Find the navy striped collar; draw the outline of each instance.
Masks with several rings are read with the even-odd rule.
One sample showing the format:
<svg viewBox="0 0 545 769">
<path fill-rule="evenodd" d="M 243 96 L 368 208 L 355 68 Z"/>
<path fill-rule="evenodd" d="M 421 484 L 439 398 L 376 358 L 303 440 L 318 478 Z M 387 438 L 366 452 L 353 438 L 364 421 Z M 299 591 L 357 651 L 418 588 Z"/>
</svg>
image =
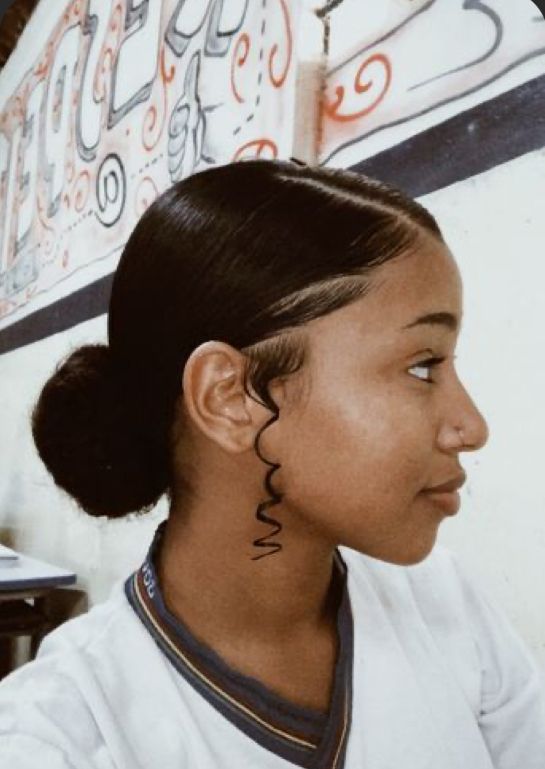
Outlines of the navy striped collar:
<svg viewBox="0 0 545 769">
<path fill-rule="evenodd" d="M 293 704 L 272 691 L 260 682 L 233 669 L 212 649 L 196 638 L 182 621 L 168 610 L 163 599 L 155 567 L 156 559 L 167 521 L 163 521 L 157 528 L 144 563 L 125 581 L 125 593 L 132 607 L 161 650 L 179 673 L 214 707 L 228 720 L 263 747 L 274 752 L 289 762 L 311 769 L 342 769 L 351 720 L 353 649 L 353 622 L 348 589 L 347 567 L 339 551 L 335 551 L 335 562 L 342 579 L 342 596 L 337 617 L 339 648 L 329 712 L 325 714 Z"/>
</svg>

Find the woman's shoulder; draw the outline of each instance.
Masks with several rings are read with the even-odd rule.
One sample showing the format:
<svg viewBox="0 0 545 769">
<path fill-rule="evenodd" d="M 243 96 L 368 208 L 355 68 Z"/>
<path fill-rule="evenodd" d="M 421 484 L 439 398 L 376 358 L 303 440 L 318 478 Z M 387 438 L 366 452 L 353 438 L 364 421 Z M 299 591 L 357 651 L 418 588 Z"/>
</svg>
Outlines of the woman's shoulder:
<svg viewBox="0 0 545 769">
<path fill-rule="evenodd" d="M 377 598 L 390 613 L 400 611 L 419 615 L 433 632 L 458 636 L 462 633 L 478 644 L 493 644 L 496 639 L 509 637 L 511 644 L 519 645 L 518 637 L 504 611 L 481 582 L 475 568 L 457 553 L 441 543 L 436 543 L 428 556 L 416 564 L 400 565 L 382 561 L 348 548 L 339 548 L 351 575 L 355 597 L 370 596 Z"/>
<path fill-rule="evenodd" d="M 348 548 L 342 548 L 341 553 L 347 565 L 351 580 L 353 598 L 363 616 L 369 602 L 381 604 L 384 620 L 408 628 L 412 634 L 417 629 L 433 637 L 439 646 L 446 649 L 449 657 L 462 650 L 466 662 L 470 657 L 477 666 L 481 657 L 494 655 L 494 645 L 507 643 L 513 648 L 523 646 L 504 613 L 483 588 L 474 572 L 454 551 L 437 542 L 429 555 L 417 564 L 400 565 L 382 561 Z"/>
<path fill-rule="evenodd" d="M 81 649 L 99 640 L 100 636 L 116 630 L 118 625 L 129 618 L 132 614 L 126 610 L 131 609 L 126 599 L 124 586 L 126 578 L 116 580 L 110 589 L 109 593 L 105 599 L 95 604 L 87 611 L 66 621 L 47 635 L 41 645 L 39 654 L 49 653 L 49 648 L 64 643 L 70 644 L 75 648 Z"/>
<path fill-rule="evenodd" d="M 16 766 L 27 766 L 25 756 L 28 751 L 39 752 L 51 766 L 65 767 L 69 764 L 67 755 L 74 759 L 74 745 L 78 746 L 78 759 L 83 767 L 87 765 L 85 754 L 93 752 L 97 748 L 98 732 L 93 726 L 94 717 L 86 695 L 84 680 L 98 659 L 104 656 L 104 650 L 115 646 L 115 637 L 121 635 L 129 620 L 128 605 L 124 598 L 122 585 L 120 581 L 114 585 L 108 598 L 85 613 L 67 621 L 52 631 L 43 639 L 36 658 L 16 669 L 0 682 L 0 753 L 12 756 Z"/>
<path fill-rule="evenodd" d="M 521 690 L 532 691 L 536 698 L 543 698 L 544 673 L 537 664 L 537 660 L 511 622 L 504 610 L 481 583 L 476 570 L 454 551 L 437 542 L 429 555 L 419 563 L 408 566 L 387 563 L 347 548 L 339 548 L 352 577 L 353 597 L 363 618 L 369 602 L 380 603 L 384 620 L 399 628 L 409 629 L 411 634 L 420 633 L 430 638 L 462 680 L 466 676 L 470 667 L 478 674 L 482 697 L 492 703 L 509 691 Z"/>
<path fill-rule="evenodd" d="M 45 692 L 49 684 L 57 688 L 70 679 L 69 674 L 76 660 L 81 664 L 82 657 L 100 654 L 102 647 L 112 647 L 113 636 L 122 634 L 128 623 L 132 622 L 132 613 L 124 595 L 123 582 L 119 581 L 113 586 L 107 599 L 83 613 L 64 622 L 46 635 L 40 645 L 35 659 L 22 665 L 12 672 L 0 682 L 0 703 L 7 692 L 10 697 L 16 691 L 23 694 L 32 689 L 37 680 L 46 687 L 39 690 Z"/>
<path fill-rule="evenodd" d="M 52 751 L 51 766 L 95 766 L 89 757 L 104 751 L 104 734 L 111 734 L 114 741 L 124 740 L 122 733 L 117 736 L 116 728 L 126 703 L 127 691 L 143 692 L 145 671 L 161 672 L 161 665 L 152 640 L 128 602 L 124 589 L 124 580 L 119 580 L 113 587 L 108 598 L 81 615 L 65 622 L 45 637 L 34 660 L 19 667 L 0 682 L 0 755 L 10 749 L 17 758 L 14 765 L 19 766 L 19 754 L 24 755 L 29 745 L 43 745 Z"/>
<path fill-rule="evenodd" d="M 20 666 L 0 682 L 0 714 L 6 699 L 31 697 L 34 701 L 39 693 L 42 699 L 57 691 L 67 694 L 70 689 L 76 690 L 85 674 L 85 669 L 99 671 L 105 660 L 126 657 L 131 645 L 126 638 L 137 639 L 146 634 L 140 633 L 139 622 L 126 599 L 123 579 L 113 585 L 107 598 L 84 613 L 67 620 L 47 634 L 41 642 L 35 659 Z"/>
</svg>

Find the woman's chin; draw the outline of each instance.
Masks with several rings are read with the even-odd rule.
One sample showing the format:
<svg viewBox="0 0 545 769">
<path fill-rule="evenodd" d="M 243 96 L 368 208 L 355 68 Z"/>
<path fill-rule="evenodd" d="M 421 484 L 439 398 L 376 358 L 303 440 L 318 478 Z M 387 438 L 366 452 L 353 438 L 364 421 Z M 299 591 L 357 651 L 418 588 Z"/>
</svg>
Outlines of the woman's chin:
<svg viewBox="0 0 545 769">
<path fill-rule="evenodd" d="M 408 566 L 415 565 L 426 559 L 430 554 L 436 542 L 437 536 L 437 527 L 434 532 L 430 532 L 428 536 L 419 538 L 418 541 L 411 539 L 410 543 L 400 543 L 396 545 L 393 543 L 371 547 L 368 544 L 359 546 L 355 543 L 348 546 L 362 553 L 373 558 L 397 565 Z"/>
</svg>

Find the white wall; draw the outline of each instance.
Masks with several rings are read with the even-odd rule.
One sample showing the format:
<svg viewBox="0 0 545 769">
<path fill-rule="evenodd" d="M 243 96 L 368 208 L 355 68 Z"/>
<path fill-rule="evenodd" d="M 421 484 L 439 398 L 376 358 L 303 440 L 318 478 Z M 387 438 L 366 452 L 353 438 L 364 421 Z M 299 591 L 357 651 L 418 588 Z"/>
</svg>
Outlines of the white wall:
<svg viewBox="0 0 545 769">
<path fill-rule="evenodd" d="M 545 323 L 545 266 L 542 245 L 545 241 L 545 221 L 542 210 L 545 181 L 545 151 L 540 149 L 475 177 L 420 199 L 438 218 L 461 270 L 464 286 L 464 318 L 459 347 L 459 373 L 488 421 L 490 432 L 488 444 L 480 451 L 461 459 L 470 480 L 463 490 L 461 511 L 441 530 L 441 540 L 463 555 L 465 561 L 473 567 L 496 600 L 502 605 L 545 666 L 545 484 L 543 438 L 545 434 L 545 368 L 542 357 Z"/>
<path fill-rule="evenodd" d="M 31 236 L 17 254 L 13 251 L 24 194 L 10 183 L 10 167 L 20 179 L 24 166 L 10 166 L 10 150 L 36 83 L 44 77 L 38 160 L 44 162 L 46 133 L 63 123 L 59 107 L 45 100 L 59 40 L 70 25 L 77 27 L 73 100 L 68 124 L 73 132 L 89 38 L 81 32 L 87 3 L 73 1 L 63 21 L 63 5 L 42 0 L 0 79 L 0 171 L 4 168 L 0 189 L 3 266 L 0 275 L 0 337 L 39 308 L 47 308 L 113 270 L 123 244 L 139 213 L 168 184 L 213 162 L 229 162 L 242 154 L 287 157 L 292 154 L 335 166 L 349 167 L 544 73 L 545 27 L 531 1 L 491 0 L 484 10 L 464 10 L 459 0 L 344 0 L 330 15 L 329 55 L 326 61 L 320 146 L 315 145 L 312 108 L 318 106 L 317 70 L 297 68 L 303 58 L 315 59 L 322 46 L 323 28 L 297 2 L 268 4 L 262 35 L 262 4 L 226 1 L 224 25 L 235 29 L 223 59 L 205 55 L 206 24 L 195 33 L 206 4 L 187 2 L 185 18 L 176 19 L 177 30 L 187 32 L 189 47 L 179 56 L 164 42 L 177 2 L 155 0 L 156 53 L 152 90 L 111 128 L 107 121 L 114 67 L 126 40 L 121 13 L 108 3 L 92 4 L 102 17 L 111 9 L 108 43 L 96 50 L 97 75 L 85 109 L 97 118 L 95 158 L 81 158 L 74 135 L 51 151 L 64 166 L 60 208 L 50 216 L 45 213 L 51 189 L 40 165 L 36 168 Z M 545 431 L 545 412 L 541 407 L 545 370 L 541 362 L 544 221 L 539 209 L 545 177 L 545 154 L 540 149 L 420 198 L 437 217 L 462 271 L 465 287 L 465 320 L 459 347 L 459 371 L 491 426 L 490 442 L 480 453 L 463 458 L 469 479 L 458 516 L 444 524 L 439 538 L 454 548 L 498 601 L 545 667 L 545 494 L 541 482 L 541 436 Z M 105 315 L 49 336 L 42 326 L 45 339 L 12 345 L 0 358 L 0 540 L 28 553 L 75 570 L 92 604 L 105 598 L 113 582 L 138 566 L 156 525 L 167 512 L 163 503 L 149 516 L 115 521 L 88 518 L 53 484 L 34 451 L 28 423 L 29 408 L 56 361 L 77 344 L 105 340 Z M 107 154 L 118 155 L 125 169 L 126 185 L 119 222 L 105 224 L 96 185 Z M 175 140 L 176 109 L 189 109 L 192 143 L 179 166 L 181 147 Z M 8 274 L 24 257 L 31 267 L 18 272 L 20 283 L 8 289 Z M 277 45 L 272 78 L 287 77 L 280 87 L 263 68 Z M 144 81 L 144 70 L 133 74 Z M 130 92 L 130 77 L 122 86 Z"/>
</svg>

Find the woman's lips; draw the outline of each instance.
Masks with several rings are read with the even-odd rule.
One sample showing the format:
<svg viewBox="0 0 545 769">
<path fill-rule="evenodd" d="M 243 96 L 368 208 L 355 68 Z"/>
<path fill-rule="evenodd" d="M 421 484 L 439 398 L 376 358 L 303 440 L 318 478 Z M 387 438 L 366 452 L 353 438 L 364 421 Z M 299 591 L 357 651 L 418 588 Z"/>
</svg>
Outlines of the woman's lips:
<svg viewBox="0 0 545 769">
<path fill-rule="evenodd" d="M 426 489 L 422 492 L 428 497 L 448 515 L 453 515 L 459 510 L 460 504 L 460 496 L 457 490 L 465 483 L 466 477 L 465 472 L 451 479 L 451 480 L 437 486 Z"/>
<path fill-rule="evenodd" d="M 460 496 L 457 491 L 447 492 L 435 492 L 428 490 L 421 492 L 443 510 L 447 515 L 453 515 L 458 512 L 460 505 Z"/>
<path fill-rule="evenodd" d="M 448 481 L 442 484 L 423 490 L 429 492 L 454 492 L 464 484 L 466 480 L 466 473 L 462 473 Z"/>
</svg>

